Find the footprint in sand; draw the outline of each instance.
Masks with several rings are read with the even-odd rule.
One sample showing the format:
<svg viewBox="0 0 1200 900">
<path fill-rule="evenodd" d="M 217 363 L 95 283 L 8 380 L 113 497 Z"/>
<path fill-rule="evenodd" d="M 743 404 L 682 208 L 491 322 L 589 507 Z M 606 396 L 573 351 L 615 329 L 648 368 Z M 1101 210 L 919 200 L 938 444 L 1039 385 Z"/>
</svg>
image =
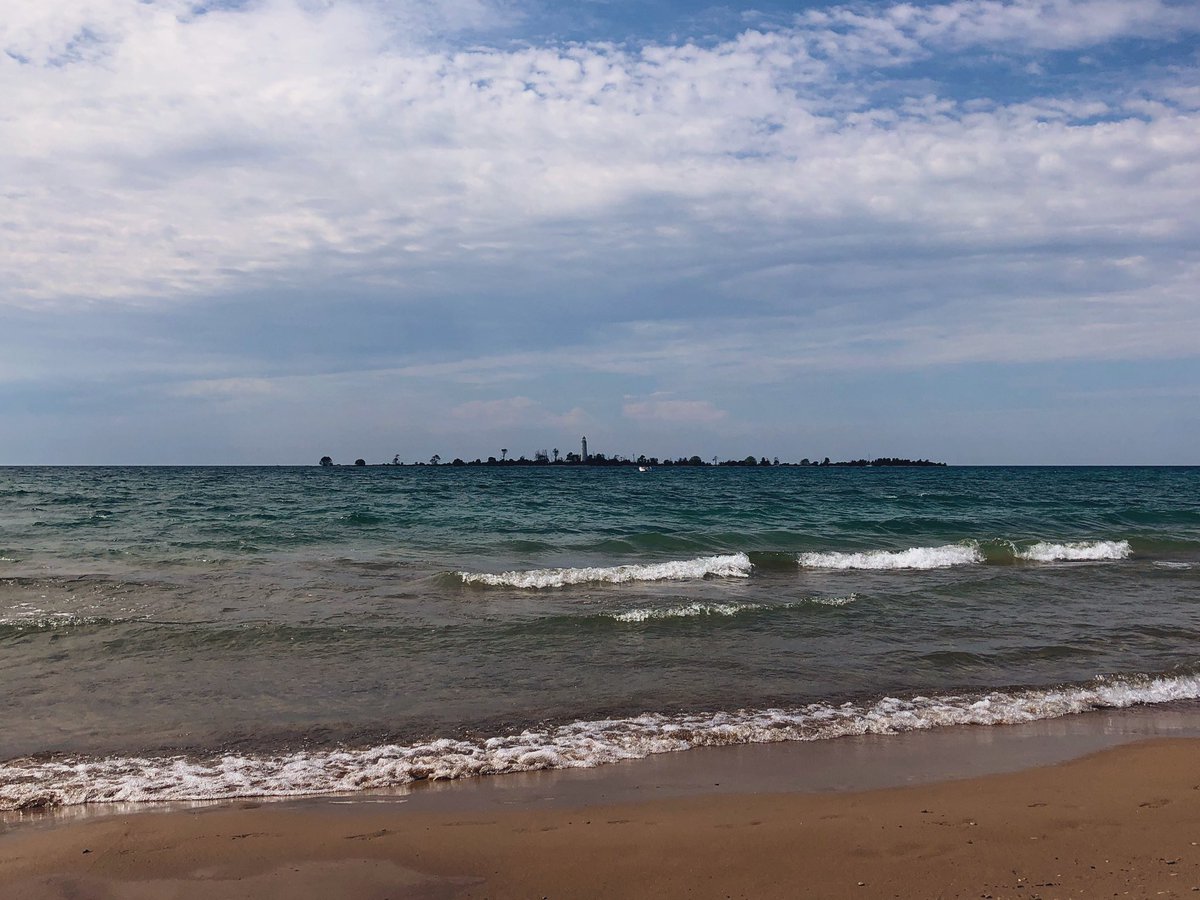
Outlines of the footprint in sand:
<svg viewBox="0 0 1200 900">
<path fill-rule="evenodd" d="M 387 829 L 382 829 L 378 831 L 370 833 L 346 836 L 344 839 L 349 840 L 371 840 L 385 836 L 391 832 Z"/>
</svg>

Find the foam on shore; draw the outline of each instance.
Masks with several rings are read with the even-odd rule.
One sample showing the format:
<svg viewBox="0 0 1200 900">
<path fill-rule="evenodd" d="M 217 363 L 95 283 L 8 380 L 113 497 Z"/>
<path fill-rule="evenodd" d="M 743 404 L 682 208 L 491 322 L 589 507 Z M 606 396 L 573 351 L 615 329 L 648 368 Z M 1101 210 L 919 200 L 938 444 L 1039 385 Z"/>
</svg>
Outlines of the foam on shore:
<svg viewBox="0 0 1200 900">
<path fill-rule="evenodd" d="M 268 754 L 228 754 L 203 758 L 181 756 L 92 758 L 19 759 L 0 765 L 0 811 L 90 803 L 208 800 L 256 796 L 288 796 L 381 790 L 425 779 L 445 779 L 556 768 L 582 768 L 696 747 L 786 741 L 818 741 L 849 735 L 890 734 L 958 725 L 987 726 L 1022 723 L 1092 711 L 1200 699 L 1200 675 L 1100 679 L 1088 684 L 1040 690 L 886 698 L 871 703 L 815 704 L 787 709 L 740 710 L 688 715 L 649 713 L 634 717 L 569 723 L 558 727 L 473 740 L 442 739 L 408 745 L 389 744 L 367 748 Z"/>
</svg>

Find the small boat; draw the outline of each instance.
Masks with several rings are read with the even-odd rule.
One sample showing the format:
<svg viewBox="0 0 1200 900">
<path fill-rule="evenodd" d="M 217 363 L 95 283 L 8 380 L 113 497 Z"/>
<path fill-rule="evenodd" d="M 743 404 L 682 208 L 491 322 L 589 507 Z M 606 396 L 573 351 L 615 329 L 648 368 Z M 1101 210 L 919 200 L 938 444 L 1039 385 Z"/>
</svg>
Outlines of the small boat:
<svg viewBox="0 0 1200 900">
<path fill-rule="evenodd" d="M 638 469 L 639 472 L 643 473 L 651 471 L 651 466 L 640 466 L 639 464 Z"/>
</svg>

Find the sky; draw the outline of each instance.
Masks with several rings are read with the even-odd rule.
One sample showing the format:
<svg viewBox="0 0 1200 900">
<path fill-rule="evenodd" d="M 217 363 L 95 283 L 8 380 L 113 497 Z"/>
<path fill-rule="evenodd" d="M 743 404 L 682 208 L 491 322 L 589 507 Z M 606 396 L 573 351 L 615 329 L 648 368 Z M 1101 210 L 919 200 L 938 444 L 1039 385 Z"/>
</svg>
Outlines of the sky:
<svg viewBox="0 0 1200 900">
<path fill-rule="evenodd" d="M 744 6 L 662 0 L 42 0 L 5 5 L 0 33 L 0 464 L 311 464 L 327 453 L 339 462 L 517 455 L 558 447 L 632 456 L 927 457 L 958 464 L 1200 464 L 1200 5 L 1190 0 L 972 0 L 829 3 L 771 0 Z"/>
</svg>

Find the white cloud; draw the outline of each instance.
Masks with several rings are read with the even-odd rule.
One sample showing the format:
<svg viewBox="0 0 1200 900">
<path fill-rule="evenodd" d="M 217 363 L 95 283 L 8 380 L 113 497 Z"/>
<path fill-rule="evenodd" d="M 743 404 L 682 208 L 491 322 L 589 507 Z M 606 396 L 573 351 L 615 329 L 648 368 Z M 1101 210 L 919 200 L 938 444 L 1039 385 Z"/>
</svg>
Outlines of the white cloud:
<svg viewBox="0 0 1200 900">
<path fill-rule="evenodd" d="M 918 12 L 905 3 L 892 8 L 890 18 L 910 28 L 920 39 L 944 41 L 959 47 L 1013 43 L 1040 49 L 1071 49 L 1091 46 L 1120 37 L 1171 38 L 1180 30 L 1195 29 L 1200 21 L 1200 15 L 1192 5 L 1167 3 L 1162 0 L 1141 0 L 1132 4 L 1126 0 L 987 0 L 981 2 L 959 1 L 928 7 Z"/>
<path fill-rule="evenodd" d="M 726 411 L 705 400 L 691 400 L 673 399 L 661 396 L 653 396 L 645 399 L 627 399 L 623 405 L 622 412 L 625 417 L 638 422 L 660 424 L 710 425 L 723 421 L 727 416 Z"/>
<path fill-rule="evenodd" d="M 906 2 L 868 6 L 863 4 L 834 6 L 805 12 L 797 17 L 812 47 L 823 57 L 837 58 L 843 64 L 863 66 L 893 65 L 927 57 L 936 51 L 1015 46 L 1022 51 L 1076 49 L 1094 46 L 1120 37 L 1171 39 L 1200 27 L 1200 12 L 1192 5 L 1150 0 L 1131 2 L 1127 0 L 953 0 L 947 3 L 922 5 Z"/>
<path fill-rule="evenodd" d="M 167 387 L 168 392 L 179 397 L 224 401 L 258 400 L 279 393 L 279 385 L 270 378 L 221 378 L 189 381 Z"/>
<path fill-rule="evenodd" d="M 574 408 L 562 414 L 551 413 L 540 403 L 524 395 L 515 397 L 468 401 L 452 407 L 448 412 L 450 419 L 466 424 L 469 428 L 485 431 L 525 428 L 531 426 L 548 426 L 558 428 L 575 428 L 585 421 L 586 415 L 580 408 Z M 461 428 L 446 422 L 433 425 L 433 431 L 461 432 Z"/>
<path fill-rule="evenodd" d="M 954 3 L 859 12 L 840 6 L 773 33 L 750 32 L 712 47 L 651 45 L 640 50 L 599 45 L 465 50 L 422 49 L 422 40 L 438 29 L 482 27 L 502 13 L 480 3 L 265 2 L 193 15 L 185 3 L 95 1 L 23 5 L 6 23 L 0 69 L 12 114 L 0 123 L 0 164 L 4 172 L 0 274 L 9 286 L 0 303 L 31 305 L 96 300 L 147 303 L 257 286 L 284 289 L 318 277 L 411 290 L 453 290 L 456 277 L 520 259 L 548 258 L 590 274 L 612 268 L 612 260 L 657 257 L 659 271 L 690 264 L 680 253 L 727 263 L 722 247 L 791 240 L 801 255 L 837 233 L 867 252 L 876 229 L 920 228 L 913 243 L 943 240 L 980 245 L 1158 234 L 1184 241 L 1193 234 L 1200 123 L 1165 94 L 1132 118 L 1095 122 L 1105 103 L 1057 100 L 966 109 L 943 97 L 918 97 L 896 109 L 863 110 L 860 97 L 840 98 L 836 68 L 864 60 L 932 52 L 940 45 L 1019 41 L 1035 46 L 1079 46 L 1121 35 L 1153 35 L 1196 24 L 1185 7 L 1105 2 Z"/>
</svg>

